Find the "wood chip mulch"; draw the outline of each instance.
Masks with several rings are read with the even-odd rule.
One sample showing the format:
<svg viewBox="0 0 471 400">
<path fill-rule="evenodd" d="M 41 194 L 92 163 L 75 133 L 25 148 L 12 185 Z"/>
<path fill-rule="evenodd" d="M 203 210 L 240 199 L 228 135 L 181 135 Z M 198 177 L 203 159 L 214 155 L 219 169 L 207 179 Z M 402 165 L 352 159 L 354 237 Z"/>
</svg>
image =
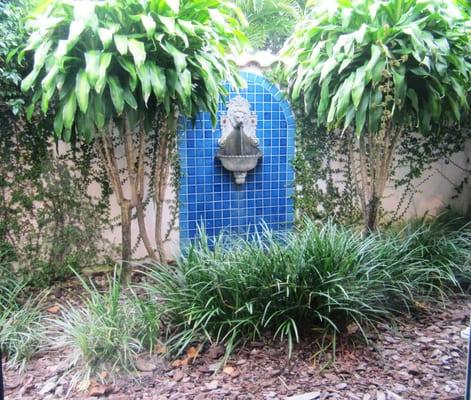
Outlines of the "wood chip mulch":
<svg viewBox="0 0 471 400">
<path fill-rule="evenodd" d="M 122 377 L 106 384 L 95 383 L 84 393 L 71 392 L 68 398 L 74 399 L 145 400 L 261 399 L 272 400 L 280 399 L 303 400 L 331 399 L 374 400 L 457 400 L 463 398 L 466 372 L 467 342 L 459 335 L 469 322 L 471 297 L 463 297 L 447 301 L 445 309 L 431 309 L 420 319 L 398 318 L 394 325 L 378 324 L 378 332 L 374 334 L 368 344 L 358 342 L 339 344 L 335 365 L 323 369 L 313 356 L 316 351 L 315 345 L 306 343 L 300 345 L 294 350 L 292 358 L 288 360 L 285 346 L 278 343 L 252 343 L 232 356 L 224 368 L 217 368 L 223 349 L 214 346 L 179 360 L 164 360 L 160 357 L 143 357 L 138 363 L 139 372 L 132 376 Z M 65 399 L 70 379 L 61 375 L 61 354 L 50 353 L 39 356 L 31 362 L 26 372 L 20 375 L 14 370 L 6 371 L 6 399 L 38 400 Z"/>
</svg>

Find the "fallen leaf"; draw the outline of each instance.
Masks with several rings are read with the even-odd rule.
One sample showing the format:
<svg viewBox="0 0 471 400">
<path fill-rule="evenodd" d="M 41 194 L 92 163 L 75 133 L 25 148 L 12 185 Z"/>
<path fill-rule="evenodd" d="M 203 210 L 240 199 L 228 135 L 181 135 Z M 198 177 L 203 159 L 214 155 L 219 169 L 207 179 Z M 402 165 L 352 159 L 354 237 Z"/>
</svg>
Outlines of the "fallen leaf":
<svg viewBox="0 0 471 400">
<path fill-rule="evenodd" d="M 348 335 L 352 335 L 358 332 L 359 328 L 357 324 L 356 323 L 352 323 L 347 326 L 347 331 Z"/>
<path fill-rule="evenodd" d="M 89 396 L 96 396 L 94 397 L 102 396 L 110 392 L 111 388 L 110 386 L 100 384 L 92 387 L 89 392 Z"/>
<path fill-rule="evenodd" d="M 225 352 L 225 346 L 221 344 L 212 344 L 209 349 L 208 352 L 208 356 L 213 359 L 217 359 L 221 357 Z"/>
<path fill-rule="evenodd" d="M 182 366 L 182 360 L 178 359 L 176 360 L 174 360 L 171 364 L 172 367 L 174 368 L 178 368 Z"/>
<path fill-rule="evenodd" d="M 179 369 L 177 370 L 176 370 L 173 376 L 173 380 L 177 382 L 178 382 L 183 379 L 184 375 L 183 371 Z"/>
<path fill-rule="evenodd" d="M 231 366 L 227 366 L 223 368 L 223 371 L 224 373 L 232 376 L 234 374 L 235 370 L 235 368 Z"/>
<path fill-rule="evenodd" d="M 103 382 L 108 376 L 109 375 L 107 371 L 102 371 L 101 373 L 100 371 L 99 377 L 100 377 Z"/>
<path fill-rule="evenodd" d="M 56 305 L 53 306 L 47 309 L 48 312 L 53 314 L 57 314 L 60 310 L 60 306 L 56 304 Z"/>
<path fill-rule="evenodd" d="M 219 384 L 220 383 L 216 380 L 214 380 L 208 383 L 205 383 L 206 389 L 209 390 L 216 390 L 218 388 Z"/>
<path fill-rule="evenodd" d="M 138 359 L 136 362 L 136 367 L 139 371 L 144 372 L 150 372 L 154 371 L 157 367 L 155 364 L 148 361 L 144 359 Z"/>
<path fill-rule="evenodd" d="M 194 346 L 191 346 L 187 351 L 187 356 L 190 358 L 195 358 L 197 357 L 199 353 L 198 349 Z"/>
<path fill-rule="evenodd" d="M 166 354 L 167 352 L 167 347 L 165 345 L 158 343 L 155 347 L 155 352 L 158 354 Z"/>
</svg>

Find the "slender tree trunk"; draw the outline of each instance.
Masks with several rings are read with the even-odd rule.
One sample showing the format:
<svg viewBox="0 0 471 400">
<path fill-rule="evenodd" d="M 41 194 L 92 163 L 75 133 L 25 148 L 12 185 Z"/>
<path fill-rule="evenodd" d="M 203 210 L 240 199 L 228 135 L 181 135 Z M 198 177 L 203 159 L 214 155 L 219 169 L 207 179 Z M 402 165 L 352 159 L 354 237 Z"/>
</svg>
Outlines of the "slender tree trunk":
<svg viewBox="0 0 471 400">
<path fill-rule="evenodd" d="M 125 263 L 131 259 L 132 255 L 132 242 L 131 219 L 131 213 L 132 209 L 129 202 L 125 201 L 121 206 L 121 222 L 122 244 L 122 251 L 121 256 L 123 264 L 121 275 L 121 280 L 126 283 L 130 281 L 130 269 L 125 266 Z"/>
</svg>

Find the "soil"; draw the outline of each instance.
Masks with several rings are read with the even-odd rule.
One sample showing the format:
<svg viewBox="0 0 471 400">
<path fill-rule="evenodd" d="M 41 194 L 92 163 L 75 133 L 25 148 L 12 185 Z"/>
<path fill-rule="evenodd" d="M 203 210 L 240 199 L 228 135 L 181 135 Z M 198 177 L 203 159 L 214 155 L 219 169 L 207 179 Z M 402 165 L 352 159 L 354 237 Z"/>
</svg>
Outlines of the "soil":
<svg viewBox="0 0 471 400">
<path fill-rule="evenodd" d="M 191 348 L 183 359 L 169 360 L 159 356 L 143 356 L 138 363 L 139 371 L 104 384 L 94 381 L 85 392 L 72 391 L 68 396 L 70 378 L 63 375 L 63 354 L 43 353 L 30 363 L 26 372 L 21 374 L 13 370 L 6 370 L 6 399 L 34 400 L 39 399 L 96 399 L 123 400 L 130 399 L 143 400 L 264 399 L 268 400 L 283 399 L 309 400 L 324 399 L 394 400 L 402 399 L 419 400 L 447 400 L 463 398 L 466 372 L 467 342 L 459 335 L 469 322 L 471 297 L 463 297 L 447 301 L 445 309 L 428 309 L 420 319 L 406 317 L 398 318 L 393 325 L 378 324 L 376 333 L 365 344 L 346 336 L 338 345 L 335 362 L 326 364 L 327 359 L 319 360 L 313 357 L 318 348 L 313 343 L 302 343 L 294 349 L 292 357 L 288 360 L 286 347 L 277 342 L 254 342 L 234 354 L 224 368 L 218 369 L 223 351 L 219 346 L 213 346 L 199 352 Z"/>
</svg>

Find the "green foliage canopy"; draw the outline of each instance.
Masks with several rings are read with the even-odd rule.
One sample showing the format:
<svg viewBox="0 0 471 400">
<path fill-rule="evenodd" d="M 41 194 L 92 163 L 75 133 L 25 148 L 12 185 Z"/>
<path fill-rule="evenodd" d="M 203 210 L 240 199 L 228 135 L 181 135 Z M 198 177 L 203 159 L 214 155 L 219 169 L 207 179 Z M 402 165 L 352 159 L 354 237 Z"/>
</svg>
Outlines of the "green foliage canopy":
<svg viewBox="0 0 471 400">
<path fill-rule="evenodd" d="M 434 124 L 445 121 L 459 121 L 461 112 L 469 108 L 467 96 L 470 87 L 471 67 L 470 60 L 471 42 L 468 23 L 459 8 L 450 1 L 394 0 L 339 0 L 333 3 L 319 3 L 300 24 L 284 49 L 290 63 L 288 69 L 291 95 L 294 100 L 303 99 L 307 113 L 317 110 L 317 121 L 329 128 L 353 126 L 357 134 L 377 132 L 385 128 L 385 121 L 391 121 L 394 126 L 406 126 L 417 127 L 422 131 L 429 131 Z"/>
<path fill-rule="evenodd" d="M 29 110 L 31 114 L 36 104 L 40 102 L 42 111 L 46 113 L 52 101 L 57 100 L 58 110 L 53 127 L 57 136 L 69 142 L 74 134 L 92 142 L 95 133 L 102 131 L 109 120 L 124 114 L 132 126 L 142 121 L 149 130 L 157 109 L 163 109 L 168 117 L 172 118 L 176 110 L 191 117 L 201 110 L 207 110 L 215 117 L 220 94 L 224 93 L 223 80 L 229 80 L 235 84 L 240 83 L 235 66 L 229 55 L 239 50 L 244 37 L 239 31 L 239 20 L 244 18 L 232 3 L 224 0 L 117 0 L 95 1 L 43 0 L 38 7 L 29 23 L 32 33 L 23 53 L 34 50 L 34 63 L 32 71 L 23 80 L 21 88 L 25 91 L 34 88 L 33 102 Z"/>
</svg>

